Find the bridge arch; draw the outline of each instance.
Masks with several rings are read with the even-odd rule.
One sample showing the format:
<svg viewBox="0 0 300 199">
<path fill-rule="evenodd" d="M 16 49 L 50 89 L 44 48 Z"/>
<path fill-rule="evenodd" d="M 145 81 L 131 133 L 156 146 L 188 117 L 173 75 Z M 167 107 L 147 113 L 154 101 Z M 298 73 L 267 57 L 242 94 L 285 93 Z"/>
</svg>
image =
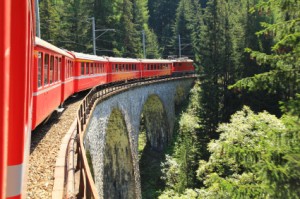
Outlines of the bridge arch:
<svg viewBox="0 0 300 199">
<path fill-rule="evenodd" d="M 129 141 L 129 137 L 124 117 L 121 111 L 114 107 L 111 113 L 107 124 L 105 141 L 104 156 L 104 169 L 103 184 L 104 188 L 103 190 L 104 198 L 136 198 L 135 191 L 134 169 L 133 164 L 133 160 Z"/>
<path fill-rule="evenodd" d="M 149 95 L 147 99 L 143 105 L 141 116 L 141 125 L 144 125 L 144 128 L 146 132 L 146 141 L 149 146 L 152 150 L 161 151 L 165 150 L 164 149 L 167 145 L 168 144 L 171 137 L 169 124 L 168 117 L 166 113 L 165 107 L 162 101 L 158 95 L 154 94 L 150 95 Z"/>
</svg>

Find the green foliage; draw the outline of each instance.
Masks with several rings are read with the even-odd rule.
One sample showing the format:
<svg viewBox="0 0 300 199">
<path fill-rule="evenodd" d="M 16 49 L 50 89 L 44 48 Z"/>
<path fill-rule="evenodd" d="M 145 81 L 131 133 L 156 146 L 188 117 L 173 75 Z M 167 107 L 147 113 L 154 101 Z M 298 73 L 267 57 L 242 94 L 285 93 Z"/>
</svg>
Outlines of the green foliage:
<svg viewBox="0 0 300 199">
<path fill-rule="evenodd" d="M 191 91 L 191 97 L 190 95 L 189 105 L 186 111 L 181 114 L 179 121 L 178 139 L 175 144 L 175 150 L 172 156 L 168 155 L 166 157 L 166 161 L 162 165 L 163 178 L 166 182 L 167 187 L 179 193 L 183 193 L 186 188 L 191 188 L 195 187 L 197 182 L 196 177 L 195 169 L 197 168 L 197 164 L 200 154 L 200 146 L 198 138 L 196 134 L 200 126 L 198 122 L 199 118 L 198 119 L 197 114 L 199 107 L 199 103 L 198 99 L 200 90 L 199 83 L 197 83 Z M 162 195 L 168 195 L 168 192 L 167 192 Z"/>
<path fill-rule="evenodd" d="M 179 194 L 173 191 L 174 190 L 169 190 L 165 192 L 161 195 L 160 194 L 159 199 L 197 199 L 199 195 L 197 192 L 197 191 L 191 189 L 187 189 L 183 194 Z"/>
<path fill-rule="evenodd" d="M 163 56 L 161 57 L 166 57 L 171 54 L 169 53 L 175 51 L 173 50 L 174 46 L 172 44 L 170 45 L 171 40 L 173 35 L 172 31 L 172 27 L 174 23 L 175 19 L 174 15 L 175 15 L 179 0 L 148 0 L 149 16 L 149 25 L 151 29 L 153 29 L 154 32 L 157 36 L 158 41 L 159 45 L 162 50 Z"/>
<path fill-rule="evenodd" d="M 238 112 L 232 116 L 230 123 L 221 124 L 218 130 L 221 134 L 219 140 L 212 140 L 209 145 L 209 149 L 212 154 L 208 162 L 200 160 L 198 172 L 198 177 L 204 181 L 205 186 L 204 193 L 210 195 L 208 198 L 243 198 L 299 198 L 299 190 L 294 186 L 299 186 L 299 172 L 295 172 L 291 169 L 299 169 L 299 135 L 296 137 L 294 133 L 299 134 L 299 126 L 297 128 L 298 133 L 294 132 L 280 120 L 266 112 L 255 114 L 246 106 L 243 110 Z"/>
<path fill-rule="evenodd" d="M 273 39 L 273 44 L 271 48 L 271 53 L 264 51 L 259 51 L 247 48 L 246 51 L 251 54 L 252 59 L 255 59 L 258 64 L 264 66 L 270 66 L 270 70 L 252 77 L 245 78 L 239 81 L 230 88 L 240 88 L 252 91 L 259 90 L 266 90 L 272 93 L 278 93 L 283 101 L 290 97 L 294 98 L 296 93 L 300 90 L 299 84 L 300 48 L 300 19 L 299 15 L 300 5 L 299 1 L 290 1 L 280 0 L 278 1 L 270 0 L 268 1 L 264 1 L 256 5 L 252 10 L 252 12 L 257 11 L 269 15 L 272 20 L 271 22 L 265 22 L 261 23 L 262 29 L 255 34 L 260 37 L 269 37 Z"/>
</svg>

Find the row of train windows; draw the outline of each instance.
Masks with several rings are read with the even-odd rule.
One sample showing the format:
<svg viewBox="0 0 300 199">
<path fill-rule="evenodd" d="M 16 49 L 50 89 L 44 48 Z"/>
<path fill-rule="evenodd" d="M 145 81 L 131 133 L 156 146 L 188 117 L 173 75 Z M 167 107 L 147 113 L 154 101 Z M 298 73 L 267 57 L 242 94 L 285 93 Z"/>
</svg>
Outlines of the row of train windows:
<svg viewBox="0 0 300 199">
<path fill-rule="evenodd" d="M 104 73 L 105 72 L 105 68 L 103 63 L 96 63 L 82 62 L 81 65 L 81 75 L 96 74 Z"/>
<path fill-rule="evenodd" d="M 62 60 L 61 58 L 53 55 L 50 55 L 46 53 L 39 52 L 38 55 L 38 87 L 44 86 L 57 82 L 61 80 L 61 76 Z M 73 61 L 69 60 L 66 61 L 65 74 L 65 78 L 68 79 L 72 77 L 73 75 Z"/>
<path fill-rule="evenodd" d="M 137 64 L 112 64 L 112 72 L 125 71 L 136 71 L 137 69 Z"/>
<path fill-rule="evenodd" d="M 74 62 L 70 60 L 66 60 L 65 73 L 65 79 L 69 79 L 69 78 L 73 77 L 74 70 L 73 69 Z"/>
<path fill-rule="evenodd" d="M 39 52 L 38 55 L 38 87 L 45 86 L 52 83 L 56 82 L 60 80 L 61 67 L 62 59 L 56 56 L 50 55 L 46 53 Z"/>
<path fill-rule="evenodd" d="M 192 63 L 184 63 L 186 64 L 180 63 L 174 63 L 174 67 L 179 67 L 184 66 L 189 67 L 193 65 Z"/>
<path fill-rule="evenodd" d="M 171 68 L 169 66 L 169 64 L 145 64 L 144 66 L 144 70 L 160 70 L 167 69 Z"/>
</svg>

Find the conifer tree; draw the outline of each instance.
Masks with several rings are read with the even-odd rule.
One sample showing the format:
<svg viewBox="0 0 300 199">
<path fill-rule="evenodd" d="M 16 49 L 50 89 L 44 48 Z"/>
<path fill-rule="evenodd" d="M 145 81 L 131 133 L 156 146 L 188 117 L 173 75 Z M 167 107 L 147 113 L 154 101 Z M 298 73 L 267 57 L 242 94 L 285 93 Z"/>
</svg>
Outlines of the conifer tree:
<svg viewBox="0 0 300 199">
<path fill-rule="evenodd" d="M 63 27 L 60 33 L 59 38 L 60 36 L 59 45 L 67 49 L 75 51 L 80 52 L 92 53 L 92 26 L 90 18 L 93 14 L 93 0 L 65 0 L 63 6 L 63 11 L 61 14 Z"/>
<path fill-rule="evenodd" d="M 299 11 L 300 5 L 299 1 L 286 1 L 282 0 L 278 1 L 271 0 L 267 1 L 263 1 L 252 10 L 258 12 L 273 16 L 273 21 L 262 23 L 263 30 L 257 32 L 257 35 L 261 37 L 268 37 L 273 39 L 272 52 L 259 51 L 249 48 L 247 50 L 256 62 L 263 67 L 269 66 L 269 70 L 265 72 L 243 79 L 238 82 L 232 87 L 246 89 L 252 91 L 261 90 L 278 95 L 281 100 L 287 100 L 296 96 L 296 93 L 300 92 L 299 82 L 300 50 L 300 22 Z"/>
<path fill-rule="evenodd" d="M 150 29 L 148 24 L 149 20 L 148 1 L 149 0 L 134 0 L 133 3 L 133 22 L 135 25 L 137 31 L 142 37 L 142 31 L 146 32 L 145 33 L 146 58 L 159 58 L 160 56 L 159 47 L 156 35 L 155 34 L 152 29 Z M 140 54 L 142 54 L 142 48 L 138 50 L 140 50 Z"/>
<path fill-rule="evenodd" d="M 56 44 L 58 35 L 59 35 L 59 28 L 60 16 L 59 9 L 56 9 L 56 4 L 51 0 L 43 0 L 39 2 L 40 12 L 40 18 L 41 38 L 43 38 L 43 39 L 54 44 Z"/>
<path fill-rule="evenodd" d="M 162 49 L 162 55 L 163 57 L 167 57 L 169 55 L 173 52 L 175 47 L 171 44 L 170 46 L 170 42 L 172 41 L 172 27 L 175 21 L 176 9 L 177 9 L 179 0 L 148 0 L 149 14 L 150 16 L 149 21 L 149 25 L 154 32 L 157 36 L 159 44 Z"/>
</svg>

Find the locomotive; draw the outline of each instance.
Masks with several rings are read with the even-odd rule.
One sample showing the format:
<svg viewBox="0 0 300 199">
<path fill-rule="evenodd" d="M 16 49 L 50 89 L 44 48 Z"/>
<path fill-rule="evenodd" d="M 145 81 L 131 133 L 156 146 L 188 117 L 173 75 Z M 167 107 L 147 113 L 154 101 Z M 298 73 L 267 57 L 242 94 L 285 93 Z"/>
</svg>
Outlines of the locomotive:
<svg viewBox="0 0 300 199">
<path fill-rule="evenodd" d="M 10 1 L 2 0 L 0 4 L 0 105 L 0 198 L 24 198 L 25 191 L 27 165 L 31 136 L 31 131 L 34 129 L 70 96 L 78 92 L 91 88 L 100 84 L 106 84 L 137 79 L 177 75 L 194 72 L 193 61 L 189 59 L 144 59 L 120 58 L 90 55 L 81 53 L 63 50 L 39 38 L 35 37 L 35 27 L 34 0 L 18 0 Z"/>
</svg>

